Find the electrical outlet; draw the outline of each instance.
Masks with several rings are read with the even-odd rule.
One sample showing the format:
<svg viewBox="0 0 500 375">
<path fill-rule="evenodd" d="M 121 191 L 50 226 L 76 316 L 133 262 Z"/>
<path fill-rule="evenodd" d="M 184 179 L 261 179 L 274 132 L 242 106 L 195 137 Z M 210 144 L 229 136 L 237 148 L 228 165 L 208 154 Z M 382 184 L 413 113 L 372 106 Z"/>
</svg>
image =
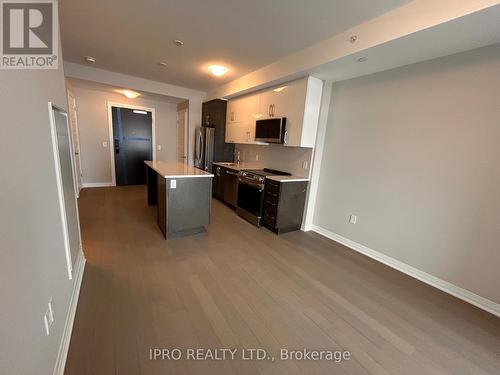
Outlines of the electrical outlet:
<svg viewBox="0 0 500 375">
<path fill-rule="evenodd" d="M 351 214 L 349 219 L 349 223 L 354 224 L 356 224 L 357 220 L 357 216 L 352 214 Z"/>
<path fill-rule="evenodd" d="M 176 187 L 176 180 L 171 180 L 170 183 L 170 187 L 171 189 L 175 189 Z"/>
<path fill-rule="evenodd" d="M 305 162 L 304 160 L 302 165 L 303 169 L 308 169 L 308 161 L 306 160 Z"/>
<path fill-rule="evenodd" d="M 104 141 L 103 143 L 102 141 L 102 146 L 105 148 L 109 147 L 108 146 L 108 142 Z"/>
<path fill-rule="evenodd" d="M 162 147 L 161 145 L 157 145 L 157 150 L 160 151 L 161 151 Z"/>
</svg>

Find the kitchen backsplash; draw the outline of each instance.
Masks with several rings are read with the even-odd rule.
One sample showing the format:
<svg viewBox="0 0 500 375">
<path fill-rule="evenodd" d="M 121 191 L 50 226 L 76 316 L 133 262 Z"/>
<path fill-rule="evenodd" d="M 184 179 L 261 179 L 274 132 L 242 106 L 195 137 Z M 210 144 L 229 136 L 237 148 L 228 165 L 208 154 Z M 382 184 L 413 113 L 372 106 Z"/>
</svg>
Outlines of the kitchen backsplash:
<svg viewBox="0 0 500 375">
<path fill-rule="evenodd" d="M 309 177 L 312 152 L 312 148 L 292 147 L 288 147 L 281 145 L 255 145 L 237 144 L 236 149 L 240 151 L 240 161 L 248 163 L 257 163 L 265 167 L 288 172 L 295 176 L 305 178 Z M 258 160 L 255 158 L 258 154 Z M 304 166 L 308 167 L 304 170 Z"/>
</svg>

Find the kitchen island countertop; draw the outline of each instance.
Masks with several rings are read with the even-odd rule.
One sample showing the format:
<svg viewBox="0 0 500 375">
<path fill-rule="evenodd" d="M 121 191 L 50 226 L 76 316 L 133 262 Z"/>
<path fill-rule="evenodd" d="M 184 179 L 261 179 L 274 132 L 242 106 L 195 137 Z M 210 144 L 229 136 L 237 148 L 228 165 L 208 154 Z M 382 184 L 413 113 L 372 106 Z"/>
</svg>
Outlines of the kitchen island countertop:
<svg viewBox="0 0 500 375">
<path fill-rule="evenodd" d="M 174 161 L 145 161 L 146 165 L 151 168 L 160 175 L 165 178 L 177 178 L 200 177 L 214 177 L 214 175 L 210 173 L 204 171 L 193 166 L 187 164 Z"/>
</svg>

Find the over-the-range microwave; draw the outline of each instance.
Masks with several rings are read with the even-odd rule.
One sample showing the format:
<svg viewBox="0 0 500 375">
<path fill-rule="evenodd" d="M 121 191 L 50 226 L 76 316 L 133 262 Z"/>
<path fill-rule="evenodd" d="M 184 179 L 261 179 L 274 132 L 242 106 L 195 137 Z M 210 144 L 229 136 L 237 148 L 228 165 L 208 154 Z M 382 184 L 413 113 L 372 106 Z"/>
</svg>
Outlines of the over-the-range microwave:
<svg viewBox="0 0 500 375">
<path fill-rule="evenodd" d="M 258 120 L 256 121 L 255 136 L 255 140 L 258 141 L 272 143 L 286 143 L 287 134 L 286 125 L 286 117 L 280 117 L 276 118 L 271 118 Z"/>
</svg>

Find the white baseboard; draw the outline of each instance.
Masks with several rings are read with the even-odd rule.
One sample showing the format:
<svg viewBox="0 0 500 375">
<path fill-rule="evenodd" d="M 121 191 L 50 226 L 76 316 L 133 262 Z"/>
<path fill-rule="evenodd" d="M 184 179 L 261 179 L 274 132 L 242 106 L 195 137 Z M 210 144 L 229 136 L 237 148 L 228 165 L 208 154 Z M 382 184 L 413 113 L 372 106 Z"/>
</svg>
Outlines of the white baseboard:
<svg viewBox="0 0 500 375">
<path fill-rule="evenodd" d="M 301 230 L 307 232 L 313 230 L 313 224 L 302 224 Z"/>
<path fill-rule="evenodd" d="M 78 303 L 78 300 L 86 262 L 83 252 L 81 250 L 74 269 L 74 284 L 69 307 L 62 338 L 60 345 L 59 350 L 54 369 L 53 375 L 63 375 L 64 373 L 67 356 L 71 337 L 74 320 Z"/>
<path fill-rule="evenodd" d="M 82 188 L 87 188 L 104 187 L 109 187 L 114 186 L 112 182 L 86 182 L 82 183 Z"/>
<path fill-rule="evenodd" d="M 480 296 L 467 290 L 450 283 L 420 270 L 365 246 L 321 227 L 312 224 L 310 230 L 311 230 L 328 238 L 344 245 L 354 250 L 408 275 L 458 298 L 488 312 L 500 317 L 500 304 Z"/>
</svg>

